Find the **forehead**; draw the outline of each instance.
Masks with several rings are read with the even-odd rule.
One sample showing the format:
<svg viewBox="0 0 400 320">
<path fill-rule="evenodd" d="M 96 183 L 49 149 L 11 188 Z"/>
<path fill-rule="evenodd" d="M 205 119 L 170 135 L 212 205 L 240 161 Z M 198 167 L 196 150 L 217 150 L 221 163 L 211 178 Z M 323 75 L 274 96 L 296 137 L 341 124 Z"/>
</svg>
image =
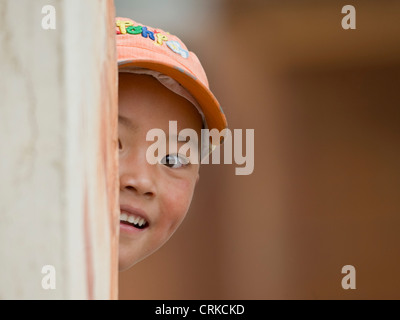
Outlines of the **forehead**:
<svg viewBox="0 0 400 320">
<path fill-rule="evenodd" d="M 152 76 L 126 73 L 119 73 L 119 114 L 124 117 L 130 119 L 134 122 L 144 122 L 151 126 L 157 126 L 165 125 L 165 122 L 172 121 L 178 121 L 178 126 L 184 128 L 201 129 L 202 123 L 202 119 L 197 109 L 189 101 L 173 92 L 168 89 Z"/>
</svg>

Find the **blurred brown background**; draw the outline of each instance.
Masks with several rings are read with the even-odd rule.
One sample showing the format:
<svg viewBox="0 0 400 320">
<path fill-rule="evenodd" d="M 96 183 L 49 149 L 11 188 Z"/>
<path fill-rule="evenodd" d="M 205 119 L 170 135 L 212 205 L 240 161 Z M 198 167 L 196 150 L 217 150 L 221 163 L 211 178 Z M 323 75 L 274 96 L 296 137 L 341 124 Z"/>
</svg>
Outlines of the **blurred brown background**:
<svg viewBox="0 0 400 320">
<path fill-rule="evenodd" d="M 187 0 L 167 1 L 168 8 L 159 1 L 116 0 L 117 14 L 179 34 L 189 48 L 199 56 L 207 72 L 211 87 L 224 109 L 231 129 L 255 129 L 255 170 L 251 176 L 235 176 L 235 165 L 204 165 L 201 169 L 201 178 L 188 216 L 181 227 L 164 247 L 129 271 L 120 274 L 120 299 L 400 299 L 400 293 L 400 89 L 400 1 L 291 1 Z M 357 30 L 342 30 L 342 6 L 352 4 L 357 10 Z M 355 266 L 357 273 L 357 290 L 343 290 L 341 268 L 349 264 Z"/>
</svg>

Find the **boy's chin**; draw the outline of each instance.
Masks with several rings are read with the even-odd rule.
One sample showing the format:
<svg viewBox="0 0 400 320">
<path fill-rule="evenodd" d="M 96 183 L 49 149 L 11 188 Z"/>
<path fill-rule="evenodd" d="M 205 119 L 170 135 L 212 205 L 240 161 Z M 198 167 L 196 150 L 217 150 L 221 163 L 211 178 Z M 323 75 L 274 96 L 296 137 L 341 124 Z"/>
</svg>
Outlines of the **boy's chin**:
<svg viewBox="0 0 400 320">
<path fill-rule="evenodd" d="M 126 259 L 120 258 L 118 264 L 118 268 L 119 272 L 127 271 L 128 270 L 141 260 L 135 259 Z"/>
<path fill-rule="evenodd" d="M 134 265 L 136 264 L 138 259 L 134 256 L 133 252 L 127 248 L 122 244 L 120 242 L 119 250 L 118 269 L 120 272 L 125 271 L 129 269 Z"/>
<path fill-rule="evenodd" d="M 126 247 L 122 244 L 120 243 L 119 249 L 119 253 L 118 268 L 119 272 L 127 271 L 139 262 L 146 258 L 149 254 L 139 253 L 137 253 L 133 252 L 131 247 L 127 246 Z"/>
<path fill-rule="evenodd" d="M 119 272 L 123 272 L 128 270 L 134 265 L 129 265 L 127 266 L 119 264 Z"/>
</svg>

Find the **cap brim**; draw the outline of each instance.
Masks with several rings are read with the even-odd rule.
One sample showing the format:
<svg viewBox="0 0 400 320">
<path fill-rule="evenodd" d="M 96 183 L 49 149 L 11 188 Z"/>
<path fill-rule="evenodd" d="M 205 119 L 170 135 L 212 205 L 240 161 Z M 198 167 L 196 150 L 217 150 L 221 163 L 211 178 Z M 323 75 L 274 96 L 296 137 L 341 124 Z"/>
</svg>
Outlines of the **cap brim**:
<svg viewBox="0 0 400 320">
<path fill-rule="evenodd" d="M 140 59 L 136 60 L 127 60 L 119 61 L 118 64 L 119 69 L 133 66 L 157 71 L 172 78 L 182 85 L 196 100 L 200 106 L 204 114 L 207 123 L 208 129 L 217 129 L 221 132 L 222 130 L 227 128 L 227 122 L 224 114 L 217 100 L 210 90 L 199 80 L 188 71 L 175 65 L 164 62 L 162 63 L 153 60 Z"/>
</svg>

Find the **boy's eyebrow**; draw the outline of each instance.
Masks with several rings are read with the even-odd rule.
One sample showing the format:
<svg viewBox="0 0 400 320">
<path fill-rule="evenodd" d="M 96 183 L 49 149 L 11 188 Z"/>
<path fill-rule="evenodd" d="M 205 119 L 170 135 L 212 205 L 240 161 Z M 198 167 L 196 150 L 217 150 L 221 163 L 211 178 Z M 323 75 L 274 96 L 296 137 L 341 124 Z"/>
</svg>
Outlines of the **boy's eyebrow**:
<svg viewBox="0 0 400 320">
<path fill-rule="evenodd" d="M 171 138 L 177 141 L 178 144 L 190 143 L 196 145 L 196 141 L 191 140 L 189 137 L 185 136 L 178 135 L 172 134 L 174 135 L 167 135 L 166 137 L 167 139 Z M 198 145 L 198 142 L 197 143 Z"/>
<path fill-rule="evenodd" d="M 129 118 L 119 115 L 118 116 L 118 122 L 127 127 L 131 130 L 133 131 L 137 130 L 137 125 L 134 124 Z M 170 136 L 170 135 L 167 134 L 166 137 L 168 140 L 170 137 L 175 140 L 176 140 L 178 144 L 188 143 L 188 142 L 193 144 L 196 145 L 196 142 L 191 140 L 190 138 L 186 136 L 186 137 L 179 135 L 175 135 L 175 134 Z M 198 146 L 198 141 L 197 144 Z"/>
<path fill-rule="evenodd" d="M 175 139 L 179 142 L 177 143 L 181 142 L 183 143 L 191 141 L 189 137 L 186 137 L 178 135 L 172 134 L 174 135 L 167 135 L 167 138 L 172 137 L 170 138 Z"/>
<path fill-rule="evenodd" d="M 119 115 L 118 114 L 118 119 L 119 123 L 120 123 L 132 130 L 132 131 L 137 129 L 137 126 L 134 124 L 132 122 L 129 118 Z"/>
</svg>

